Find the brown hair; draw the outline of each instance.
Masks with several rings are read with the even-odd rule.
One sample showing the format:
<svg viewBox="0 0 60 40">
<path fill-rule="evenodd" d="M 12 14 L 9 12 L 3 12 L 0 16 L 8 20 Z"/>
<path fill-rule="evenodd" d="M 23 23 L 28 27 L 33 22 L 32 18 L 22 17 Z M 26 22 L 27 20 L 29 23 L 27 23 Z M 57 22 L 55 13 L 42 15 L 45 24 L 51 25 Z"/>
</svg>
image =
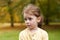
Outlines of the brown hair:
<svg viewBox="0 0 60 40">
<path fill-rule="evenodd" d="M 38 23 L 38 27 L 41 27 L 42 25 L 43 20 L 43 16 L 42 16 L 40 8 L 32 4 L 28 4 L 25 8 L 24 6 L 23 13 L 27 13 L 35 15 L 37 17 L 41 17 L 41 21 Z M 30 12 L 32 13 L 29 13 Z"/>
</svg>

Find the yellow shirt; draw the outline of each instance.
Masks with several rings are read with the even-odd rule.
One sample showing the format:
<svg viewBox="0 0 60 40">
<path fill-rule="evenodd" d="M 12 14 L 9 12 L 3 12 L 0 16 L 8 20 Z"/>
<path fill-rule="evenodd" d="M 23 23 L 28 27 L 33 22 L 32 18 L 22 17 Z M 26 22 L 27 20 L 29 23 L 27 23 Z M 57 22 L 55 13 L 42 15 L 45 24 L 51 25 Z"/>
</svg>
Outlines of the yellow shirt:
<svg viewBox="0 0 60 40">
<path fill-rule="evenodd" d="M 34 32 L 33 36 L 32 33 L 27 29 L 29 28 L 26 29 L 21 32 L 20 32 L 19 36 L 19 40 L 48 40 L 48 36 L 47 32 L 42 29 L 39 28 L 35 31 L 37 32 Z"/>
</svg>

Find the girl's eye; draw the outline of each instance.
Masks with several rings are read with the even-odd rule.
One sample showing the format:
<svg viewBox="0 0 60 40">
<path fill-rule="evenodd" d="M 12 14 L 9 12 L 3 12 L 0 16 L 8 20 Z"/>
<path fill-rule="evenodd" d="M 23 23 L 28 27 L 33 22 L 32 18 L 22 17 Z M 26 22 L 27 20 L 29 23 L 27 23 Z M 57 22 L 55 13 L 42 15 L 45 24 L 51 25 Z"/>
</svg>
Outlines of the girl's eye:
<svg viewBox="0 0 60 40">
<path fill-rule="evenodd" d="M 24 20 L 32 20 L 32 18 L 24 18 Z"/>
<path fill-rule="evenodd" d="M 27 18 L 30 20 L 32 20 L 32 18 Z"/>
</svg>

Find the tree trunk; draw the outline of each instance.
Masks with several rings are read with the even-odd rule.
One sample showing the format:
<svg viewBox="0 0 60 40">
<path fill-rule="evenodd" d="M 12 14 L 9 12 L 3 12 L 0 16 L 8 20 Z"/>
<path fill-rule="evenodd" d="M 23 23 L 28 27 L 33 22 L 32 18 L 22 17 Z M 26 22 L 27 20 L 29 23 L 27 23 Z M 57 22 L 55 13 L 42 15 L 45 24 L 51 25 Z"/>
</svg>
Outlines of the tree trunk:
<svg viewBox="0 0 60 40">
<path fill-rule="evenodd" d="M 8 1 L 8 10 L 10 15 L 11 23 L 11 27 L 14 27 L 13 16 L 13 9 L 11 7 L 11 1 Z"/>
<path fill-rule="evenodd" d="M 45 25 L 49 25 L 49 19 L 50 7 L 50 0 L 48 0 L 47 5 L 47 12 L 45 16 Z"/>
</svg>

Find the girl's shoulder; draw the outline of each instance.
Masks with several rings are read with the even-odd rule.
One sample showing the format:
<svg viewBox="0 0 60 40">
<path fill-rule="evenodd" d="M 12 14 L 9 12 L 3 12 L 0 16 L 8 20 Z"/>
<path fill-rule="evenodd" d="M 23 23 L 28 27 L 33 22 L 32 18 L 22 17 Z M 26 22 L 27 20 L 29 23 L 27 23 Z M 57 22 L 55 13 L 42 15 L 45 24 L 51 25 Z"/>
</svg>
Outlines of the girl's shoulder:
<svg viewBox="0 0 60 40">
<path fill-rule="evenodd" d="M 46 34 L 47 35 L 48 34 L 47 31 L 43 30 L 44 29 L 39 28 L 39 30 L 42 34 Z"/>
<path fill-rule="evenodd" d="M 20 32 L 19 34 L 21 35 L 26 33 L 26 29 L 25 29 L 21 31 Z"/>
<path fill-rule="evenodd" d="M 48 40 L 48 35 L 47 31 L 46 31 L 42 29 L 41 30 L 40 28 L 41 34 L 44 40 Z"/>
</svg>

